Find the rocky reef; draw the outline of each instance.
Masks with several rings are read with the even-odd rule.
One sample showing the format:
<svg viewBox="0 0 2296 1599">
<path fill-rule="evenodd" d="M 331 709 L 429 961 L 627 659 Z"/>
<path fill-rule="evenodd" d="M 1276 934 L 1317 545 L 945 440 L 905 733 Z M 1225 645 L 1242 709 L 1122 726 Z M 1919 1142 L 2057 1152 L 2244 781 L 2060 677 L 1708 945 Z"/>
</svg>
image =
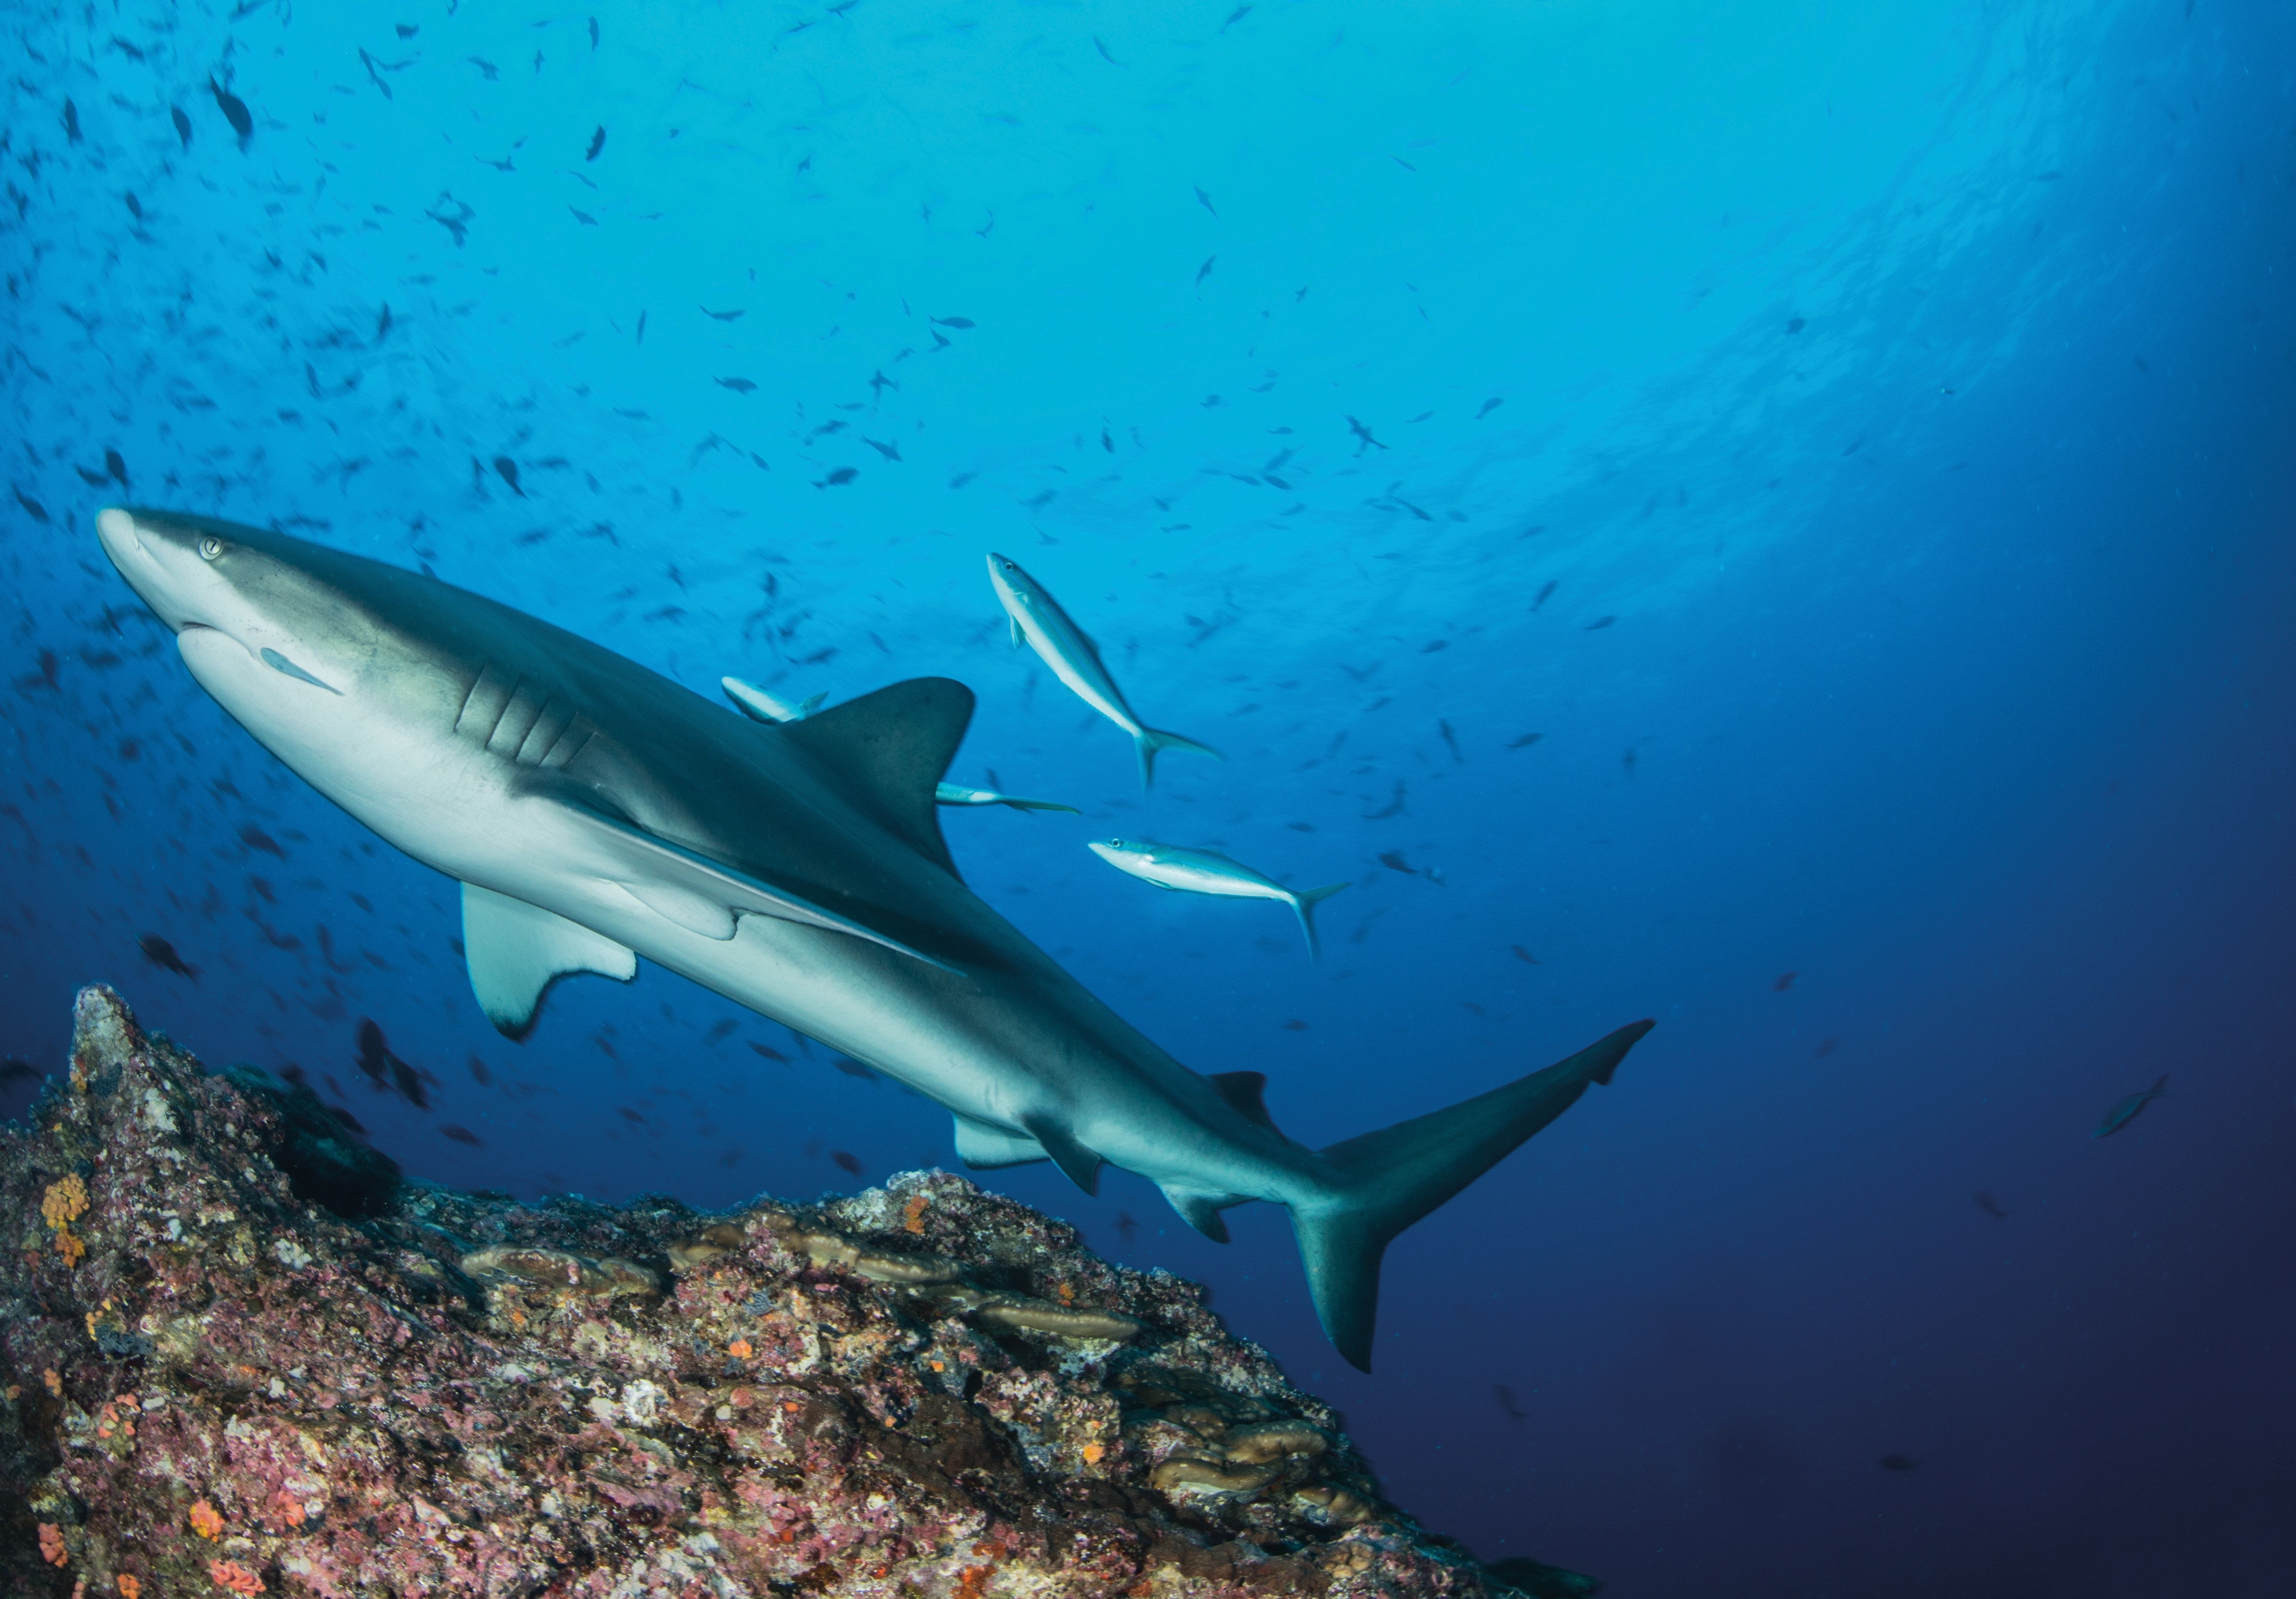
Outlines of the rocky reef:
<svg viewBox="0 0 2296 1599">
<path fill-rule="evenodd" d="M 1154 1599 L 1275 1594 L 1488 1596 L 1591 1594 L 1592 1580 L 1521 1561 L 1488 1569 L 1390 1504 L 1330 1408 L 1290 1386 L 1264 1351 L 1225 1331 L 1194 1284 L 1101 1261 L 1064 1225 L 937 1170 L 821 1205 L 769 1202 L 708 1216 L 661 1197 L 619 1206 L 453 1192 L 405 1180 L 302 1088 L 244 1067 L 213 1075 L 163 1037 L 144 1034 L 115 993 L 94 987 L 79 995 L 70 1076 L 0 1136 L 0 1589 L 27 1595 L 796 1595 L 973 1599 L 1054 1594 Z"/>
</svg>

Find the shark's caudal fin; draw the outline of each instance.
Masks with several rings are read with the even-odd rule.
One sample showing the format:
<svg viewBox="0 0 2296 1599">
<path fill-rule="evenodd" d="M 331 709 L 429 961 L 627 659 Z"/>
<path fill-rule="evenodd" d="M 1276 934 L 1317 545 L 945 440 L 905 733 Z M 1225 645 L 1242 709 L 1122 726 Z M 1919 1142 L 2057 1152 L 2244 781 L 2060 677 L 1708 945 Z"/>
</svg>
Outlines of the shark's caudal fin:
<svg viewBox="0 0 2296 1599">
<path fill-rule="evenodd" d="M 1144 790 L 1152 787 L 1155 758 L 1158 754 L 1166 749 L 1177 749 L 1223 759 L 1224 756 L 1218 750 L 1173 733 L 1144 727 L 1136 735 L 1136 744 L 1139 758 Z"/>
<path fill-rule="evenodd" d="M 1293 1222 L 1316 1310 L 1328 1338 L 1352 1365 L 1369 1371 L 1382 1256 L 1393 1237 L 1451 1198 L 1573 1104 L 1590 1082 L 1606 1084 L 1627 1051 L 1655 1024 L 1645 1020 L 1630 1024 L 1556 1065 L 1447 1109 L 1328 1147 L 1322 1152 L 1339 1180 L 1339 1194 L 1321 1205 L 1294 1207 Z"/>
<path fill-rule="evenodd" d="M 1292 904 L 1302 928 L 1312 960 L 1320 960 L 1320 942 L 1313 919 L 1314 907 L 1323 900 L 1349 886 L 1349 882 L 1342 882 L 1298 892 L 1292 898 Z"/>
</svg>

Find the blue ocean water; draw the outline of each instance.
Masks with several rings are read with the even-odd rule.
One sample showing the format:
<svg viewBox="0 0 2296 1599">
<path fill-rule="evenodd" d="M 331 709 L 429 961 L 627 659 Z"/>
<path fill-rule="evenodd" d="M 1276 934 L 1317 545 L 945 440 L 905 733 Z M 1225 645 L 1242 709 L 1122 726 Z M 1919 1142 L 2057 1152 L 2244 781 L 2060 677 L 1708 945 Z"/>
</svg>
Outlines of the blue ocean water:
<svg viewBox="0 0 2296 1599">
<path fill-rule="evenodd" d="M 2296 13 L 2262 0 L 2078 4 L 944 5 L 297 6 L 12 7 L 4 135 L 6 742 L 0 755 L 0 1054 L 58 1070 L 75 987 L 99 979 L 209 1060 L 299 1066 L 418 1176 L 526 1193 L 813 1194 L 955 1159 L 939 1108 L 669 974 L 563 983 L 522 1046 L 488 1027 L 460 970 L 456 889 L 353 824 L 229 722 L 97 548 L 94 511 L 123 501 L 231 517 L 424 570 L 570 627 L 709 694 L 724 673 L 833 701 L 925 673 L 962 678 L 981 705 L 952 778 L 1075 803 L 1084 817 L 953 811 L 944 825 L 971 885 L 1155 1040 L 1199 1070 L 1264 1070 L 1276 1121 L 1319 1145 L 1472 1096 L 1645 1014 L 1660 1022 L 1616 1078 L 1389 1252 L 1375 1376 L 1349 1371 L 1319 1335 L 1283 1215 L 1247 1208 L 1218 1247 L 1121 1172 L 1089 1200 L 1044 1167 L 980 1177 L 1078 1223 L 1107 1255 L 1204 1279 L 1231 1323 L 1342 1406 L 1397 1499 L 1489 1558 L 1533 1554 L 1645 1595 L 2277 1595 L 2296 1590 L 2292 844 Z M 1144 718 L 1225 751 L 1168 755 L 1144 796 L 1126 739 L 1004 638 L 987 551 L 1021 561 L 1095 636 Z M 1086 840 L 1137 833 L 1222 849 L 1296 886 L 1342 880 L 1315 965 L 1281 906 L 1159 893 L 1095 859 Z M 364 1021 L 421 1075 L 422 1107 L 358 1070 Z M 2098 1119 L 2165 1073 L 2165 1094 L 2106 1140 Z"/>
</svg>

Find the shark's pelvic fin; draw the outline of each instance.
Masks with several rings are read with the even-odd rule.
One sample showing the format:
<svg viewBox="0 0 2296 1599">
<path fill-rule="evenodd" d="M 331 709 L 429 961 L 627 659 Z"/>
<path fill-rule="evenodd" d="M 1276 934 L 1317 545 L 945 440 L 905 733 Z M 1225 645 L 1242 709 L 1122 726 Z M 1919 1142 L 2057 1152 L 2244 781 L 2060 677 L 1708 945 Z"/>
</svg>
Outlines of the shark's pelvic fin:
<svg viewBox="0 0 2296 1599">
<path fill-rule="evenodd" d="M 865 925 L 652 833 L 632 823 L 579 804 L 564 803 L 563 809 L 590 832 L 626 871 L 614 881 L 634 898 L 690 931 L 721 941 L 733 938 L 738 914 L 759 914 L 857 937 L 953 973 L 957 970 Z"/>
<path fill-rule="evenodd" d="M 1083 1146 L 1068 1130 L 1045 1119 L 1032 1119 L 1024 1123 L 1024 1128 L 1062 1171 L 1087 1195 L 1095 1194 L 1102 1158 Z"/>
<path fill-rule="evenodd" d="M 626 981 L 636 976 L 636 958 L 632 950 L 583 926 L 521 900 L 467 882 L 463 885 L 463 939 L 471 983 L 484 1013 L 498 1030 L 513 1040 L 522 1040 L 532 1029 L 545 990 L 558 976 L 586 972 Z"/>
<path fill-rule="evenodd" d="M 1183 1218 L 1210 1240 L 1223 1243 L 1230 1242 L 1230 1233 L 1219 1211 L 1224 1208 L 1244 1201 L 1242 1196 L 1210 1193 L 1166 1186 L 1161 1190 L 1168 1201 Z M 1258 1074 L 1242 1073 L 1233 1075 L 1253 1076 Z"/>
<path fill-rule="evenodd" d="M 972 691 L 952 679 L 930 677 L 904 681 L 782 727 L 783 734 L 816 758 L 851 798 L 923 856 L 955 876 L 956 870 L 940 831 L 936 805 L 936 791 L 964 735 L 975 702 Z"/>
<path fill-rule="evenodd" d="M 1385 1247 L 1396 1235 L 1451 1198 L 1573 1104 L 1590 1083 L 1606 1084 L 1627 1051 L 1655 1024 L 1646 1020 L 1628 1025 L 1554 1066 L 1447 1109 L 1322 1150 L 1338 1185 L 1338 1194 L 1322 1204 L 1295 1208 L 1292 1219 L 1319 1317 L 1329 1338 L 1350 1364 L 1369 1372 L 1375 1321 L 1379 1268 Z"/>
<path fill-rule="evenodd" d="M 1208 1079 L 1228 1105 L 1248 1119 L 1275 1131 L 1274 1122 L 1265 1105 L 1263 1095 L 1267 1078 L 1263 1073 L 1247 1070 L 1211 1074 Z"/>
<path fill-rule="evenodd" d="M 996 1168 L 1050 1159 L 1043 1145 L 1024 1134 L 1010 1132 L 960 1113 L 954 1116 L 955 1148 L 959 1157 L 968 1167 L 979 1169 Z"/>
</svg>

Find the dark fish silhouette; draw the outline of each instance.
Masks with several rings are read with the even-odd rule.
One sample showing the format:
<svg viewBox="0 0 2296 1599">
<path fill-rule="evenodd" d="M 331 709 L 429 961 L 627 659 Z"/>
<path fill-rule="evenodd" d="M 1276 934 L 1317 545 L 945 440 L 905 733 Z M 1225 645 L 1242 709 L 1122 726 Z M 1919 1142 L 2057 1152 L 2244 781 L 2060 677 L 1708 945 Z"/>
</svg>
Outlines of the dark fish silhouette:
<svg viewBox="0 0 2296 1599">
<path fill-rule="evenodd" d="M 1398 814 L 1405 808 L 1406 782 L 1398 778 L 1396 783 L 1393 796 L 1389 805 L 1374 812 L 1365 813 L 1365 819 L 1379 820 L 1390 818 Z"/>
<path fill-rule="evenodd" d="M 1600 630 L 1607 628 L 1614 624 L 1618 619 L 1615 615 L 1605 615 L 1588 624 L 1585 630 Z"/>
<path fill-rule="evenodd" d="M 790 1057 L 767 1045 L 751 1041 L 749 1046 L 756 1054 L 767 1059 L 787 1064 Z"/>
<path fill-rule="evenodd" d="M 249 109 L 243 102 L 210 77 L 209 85 L 215 102 L 235 134 L 244 140 L 251 135 L 252 120 Z"/>
<path fill-rule="evenodd" d="M 1829 1037 L 1820 1041 L 1814 1053 L 1816 1057 L 1822 1058 L 1831 1054 L 1838 1046 L 1840 1041 L 1839 1037 Z"/>
<path fill-rule="evenodd" d="M 1195 284 L 1200 287 L 1213 267 L 1217 258 L 1216 255 L 1211 257 L 1208 257 L 1200 267 L 1194 278 Z"/>
<path fill-rule="evenodd" d="M 145 934 L 138 939 L 138 947 L 149 962 L 157 966 L 190 980 L 197 980 L 197 970 L 185 963 L 168 940 L 155 934 Z"/>
<path fill-rule="evenodd" d="M 182 148 L 187 150 L 192 136 L 192 125 L 188 115 L 179 107 L 170 107 L 171 120 L 179 138 Z"/>
<path fill-rule="evenodd" d="M 2101 1138 L 2112 1136 L 2125 1128 L 2150 1103 L 2162 1095 L 2168 1075 L 2163 1074 L 2152 1087 L 2126 1096 L 2109 1110 L 2093 1134 L 2094 1137 Z"/>
<path fill-rule="evenodd" d="M 43 1074 L 28 1062 L 17 1056 L 9 1056 L 0 1060 L 0 1089 L 18 1081 L 39 1078 Z"/>
<path fill-rule="evenodd" d="M 1486 400 L 1476 414 L 1475 420 L 1480 420 L 1486 416 L 1492 411 L 1505 404 L 1504 398 L 1493 398 Z"/>
<path fill-rule="evenodd" d="M 75 102 L 68 97 L 63 102 L 63 125 L 68 135 L 68 142 L 75 144 L 81 142 L 83 136 Z"/>
<path fill-rule="evenodd" d="M 468 1129 L 455 1124 L 440 1124 L 439 1130 L 442 1136 L 449 1139 L 474 1147 L 482 1147 L 482 1141 Z"/>
<path fill-rule="evenodd" d="M 1375 447 L 1385 450 L 1390 447 L 1375 439 L 1367 427 L 1352 414 L 1345 417 L 1351 431 L 1360 441 L 1357 454 L 1359 457 L 1367 448 Z"/>
<path fill-rule="evenodd" d="M 125 488 L 128 487 L 127 471 L 123 456 L 115 449 L 107 448 L 103 455 L 107 473 Z"/>
<path fill-rule="evenodd" d="M 1119 1210 L 1116 1218 L 1115 1225 L 1120 1235 L 1128 1242 L 1134 1237 L 1139 1224 L 1127 1212 Z M 31 1070 L 26 1065 L 25 1070 L 29 1073 Z M 19 1065 L 22 1062 L 13 1062 Z"/>
<path fill-rule="evenodd" d="M 585 161 L 594 161 L 602 152 L 607 138 L 606 129 L 602 126 L 598 126 L 586 152 Z"/>
<path fill-rule="evenodd" d="M 1524 749 L 1535 744 L 1543 738 L 1543 734 L 1534 732 L 1521 735 L 1510 742 L 1506 747 L 1511 750 Z"/>
<path fill-rule="evenodd" d="M 840 1150 L 832 1150 L 831 1154 L 832 1163 L 849 1175 L 858 1177 L 863 1169 L 861 1160 L 852 1153 Z"/>
<path fill-rule="evenodd" d="M 747 394 L 755 390 L 758 385 L 752 381 L 741 377 L 721 377 L 715 380 L 718 385 L 741 394 Z"/>
<path fill-rule="evenodd" d="M 491 1086 L 491 1074 L 485 1063 L 477 1055 L 472 1055 L 468 1058 L 468 1068 L 474 1080 L 481 1086 Z"/>
<path fill-rule="evenodd" d="M 841 1073 L 865 1080 L 875 1080 L 877 1074 L 862 1063 L 841 1054 L 833 1057 L 832 1062 L 835 1069 Z"/>
<path fill-rule="evenodd" d="M 27 495 L 20 488 L 13 488 L 12 492 L 19 504 L 34 521 L 44 524 L 49 523 L 51 520 L 48 512 L 41 502 Z"/>
<path fill-rule="evenodd" d="M 387 1089 L 387 1077 L 391 1058 L 382 1029 L 372 1019 L 362 1018 L 357 1027 L 356 1063 L 378 1089 Z"/>
<path fill-rule="evenodd" d="M 964 331 L 974 329 L 977 324 L 972 319 L 961 316 L 933 318 L 930 319 L 934 324 Z"/>
<path fill-rule="evenodd" d="M 1494 1398 L 1502 1413 L 1513 1423 L 1519 1424 L 1527 1420 L 1527 1415 L 1520 1408 L 1515 1398 L 1509 1387 L 1504 1384 L 1495 1384 L 1492 1390 Z"/>
<path fill-rule="evenodd" d="M 1441 737 L 1448 748 L 1456 762 L 1464 763 L 1464 757 L 1454 731 L 1447 720 L 1439 718 L 1438 727 Z"/>
<path fill-rule="evenodd" d="M 1920 1463 L 1917 1459 L 1900 1454 L 1889 1454 L 1880 1458 L 1877 1464 L 1883 1469 L 1894 1472 L 1909 1472 L 1916 1468 Z"/>
<path fill-rule="evenodd" d="M 857 470 L 849 467 L 841 467 L 832 471 L 814 485 L 817 488 L 850 483 L 857 477 Z"/>
<path fill-rule="evenodd" d="M 1406 874 L 1416 875 L 1417 872 L 1400 851 L 1385 851 L 1377 856 L 1380 863 L 1392 870 Z"/>
<path fill-rule="evenodd" d="M 1522 946 L 1516 944 L 1509 947 L 1516 957 L 1527 964 L 1536 965 L 1542 964 Z"/>
<path fill-rule="evenodd" d="M 704 306 L 700 308 L 703 310 L 705 315 L 714 319 L 730 323 L 739 319 L 746 314 L 746 308 L 742 308 L 723 311 L 715 310 Z"/>
<path fill-rule="evenodd" d="M 1774 991 L 1782 992 L 1789 990 L 1793 985 L 1798 976 L 1798 972 L 1789 971 L 1781 974 L 1773 983 Z"/>
<path fill-rule="evenodd" d="M 242 825 L 237 835 L 242 842 L 250 849 L 267 853 L 283 860 L 286 859 L 283 849 L 269 834 L 250 824 Z"/>
<path fill-rule="evenodd" d="M 1995 1220 L 2005 1220 L 2009 1214 L 1988 1191 L 1979 1190 L 1974 1194 L 1974 1201 L 1980 1209 Z"/>
<path fill-rule="evenodd" d="M 492 463 L 497 474 L 520 497 L 525 497 L 520 480 L 518 466 L 515 462 L 506 455 L 496 455 Z"/>
<path fill-rule="evenodd" d="M 410 1064 L 394 1054 L 389 1057 L 392 1078 L 401 1095 L 418 1109 L 428 1109 L 427 1098 L 419 1075 Z"/>
</svg>

